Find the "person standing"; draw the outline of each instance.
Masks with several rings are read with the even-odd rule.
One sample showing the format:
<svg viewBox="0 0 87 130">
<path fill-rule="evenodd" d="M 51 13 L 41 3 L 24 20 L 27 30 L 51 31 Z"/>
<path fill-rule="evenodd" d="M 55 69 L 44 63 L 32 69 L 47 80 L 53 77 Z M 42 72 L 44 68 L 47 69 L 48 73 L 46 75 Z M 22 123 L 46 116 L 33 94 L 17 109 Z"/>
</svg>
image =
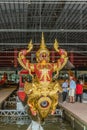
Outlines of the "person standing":
<svg viewBox="0 0 87 130">
<path fill-rule="evenodd" d="M 65 79 L 64 83 L 62 84 L 63 92 L 62 91 L 63 99 L 62 98 L 63 102 L 65 102 L 67 97 L 68 87 L 68 79 Z"/>
<path fill-rule="evenodd" d="M 70 82 L 69 95 L 69 101 L 70 103 L 74 103 L 75 101 L 75 95 L 76 83 L 73 78 L 73 76 L 70 76 Z"/>
<path fill-rule="evenodd" d="M 83 85 L 79 82 L 81 81 L 77 80 L 76 85 L 76 101 L 77 103 L 79 97 L 80 100 L 80 104 L 82 102 L 82 98 L 83 90 Z"/>
</svg>

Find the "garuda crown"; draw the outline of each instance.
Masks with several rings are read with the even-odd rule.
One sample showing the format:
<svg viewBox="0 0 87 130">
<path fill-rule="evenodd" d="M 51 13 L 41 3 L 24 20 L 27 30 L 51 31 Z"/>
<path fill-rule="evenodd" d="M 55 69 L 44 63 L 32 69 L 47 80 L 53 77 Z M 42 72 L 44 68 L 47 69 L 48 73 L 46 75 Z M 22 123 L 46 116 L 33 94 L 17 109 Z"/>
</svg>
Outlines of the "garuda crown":
<svg viewBox="0 0 87 130">
<path fill-rule="evenodd" d="M 36 58 L 37 62 L 39 62 L 42 54 L 43 56 L 45 53 L 45 56 L 49 58 L 49 59 L 50 61 L 50 57 L 49 57 L 50 53 L 46 46 L 44 38 L 44 34 L 42 32 L 42 37 L 41 41 L 40 48 L 36 53 Z"/>
</svg>

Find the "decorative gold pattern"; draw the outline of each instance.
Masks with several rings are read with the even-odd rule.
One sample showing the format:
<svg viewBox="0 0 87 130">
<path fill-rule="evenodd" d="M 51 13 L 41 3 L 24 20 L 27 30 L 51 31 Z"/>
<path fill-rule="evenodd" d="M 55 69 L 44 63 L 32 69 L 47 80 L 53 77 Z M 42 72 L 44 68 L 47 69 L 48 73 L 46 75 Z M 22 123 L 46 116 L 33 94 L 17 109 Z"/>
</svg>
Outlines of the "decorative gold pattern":
<svg viewBox="0 0 87 130">
<path fill-rule="evenodd" d="M 59 84 L 58 81 L 52 81 L 52 76 L 53 72 L 56 72 L 55 77 L 54 75 L 55 78 L 58 77 L 59 71 L 63 68 L 67 61 L 68 60 L 67 53 L 65 50 L 61 49 L 59 49 L 58 43 L 56 39 L 55 40 L 54 45 L 54 49 L 59 53 L 60 57 L 56 63 L 49 63 L 50 59 L 50 53 L 48 49 L 46 47 L 43 32 L 42 34 L 42 38 L 40 48 L 36 53 L 36 59 L 38 63 L 31 63 L 26 59 L 26 55 L 30 52 L 33 47 L 32 41 L 30 41 L 29 45 L 27 50 L 23 50 L 19 52 L 18 60 L 22 67 L 29 71 L 29 73 L 32 77 L 32 83 L 26 82 L 25 81 L 24 90 L 26 94 L 27 94 L 28 98 L 27 104 L 29 105 L 31 112 L 33 116 L 39 115 L 41 119 L 42 118 L 47 118 L 45 117 L 49 114 L 53 114 L 55 111 L 56 107 L 58 103 L 58 92 L 62 92 L 62 89 Z M 33 72 L 35 76 L 32 75 L 32 71 Z"/>
<path fill-rule="evenodd" d="M 50 53 L 48 49 L 46 48 L 43 32 L 42 34 L 42 38 L 40 46 L 40 48 L 36 53 L 36 58 L 37 62 L 40 62 L 41 60 L 41 54 L 46 54 L 46 57 L 49 63 L 50 58 L 49 60 L 49 57 Z"/>
</svg>

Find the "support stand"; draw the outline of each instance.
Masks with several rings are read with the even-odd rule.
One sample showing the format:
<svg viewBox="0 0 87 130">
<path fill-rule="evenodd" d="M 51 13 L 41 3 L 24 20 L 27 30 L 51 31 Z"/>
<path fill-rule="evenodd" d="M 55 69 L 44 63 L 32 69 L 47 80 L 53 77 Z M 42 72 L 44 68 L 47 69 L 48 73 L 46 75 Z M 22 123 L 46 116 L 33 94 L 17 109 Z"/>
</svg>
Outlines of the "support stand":
<svg viewBox="0 0 87 130">
<path fill-rule="evenodd" d="M 44 130 L 41 125 L 41 124 L 37 122 L 32 120 L 32 121 L 28 128 L 26 129 L 29 130 Z"/>
</svg>

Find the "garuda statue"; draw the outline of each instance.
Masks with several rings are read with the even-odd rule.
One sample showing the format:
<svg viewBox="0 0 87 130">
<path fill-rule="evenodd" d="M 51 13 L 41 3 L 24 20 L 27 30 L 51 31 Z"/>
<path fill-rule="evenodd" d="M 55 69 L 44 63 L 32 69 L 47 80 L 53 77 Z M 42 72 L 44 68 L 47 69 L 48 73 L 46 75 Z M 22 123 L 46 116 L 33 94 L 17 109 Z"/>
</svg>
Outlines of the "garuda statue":
<svg viewBox="0 0 87 130">
<path fill-rule="evenodd" d="M 32 77 L 32 82 L 30 83 L 26 81 L 24 86 L 24 90 L 28 98 L 27 101 L 27 103 L 30 109 L 31 113 L 33 116 L 37 116 L 37 115 L 42 119 L 46 118 L 48 114 L 54 114 L 56 107 L 58 103 L 58 92 L 62 92 L 62 90 L 58 82 L 58 81 L 52 79 L 53 72 L 56 72 L 55 77 L 58 76 L 59 71 L 64 67 L 68 59 L 66 50 L 60 49 L 59 48 L 58 43 L 56 39 L 55 38 L 54 47 L 55 51 L 60 55 L 60 57 L 57 61 L 56 63 L 50 63 L 50 53 L 48 49 L 46 47 L 43 33 L 42 32 L 42 37 L 41 41 L 40 48 L 36 53 L 36 59 L 37 63 L 30 63 L 30 62 L 26 57 L 27 54 L 31 51 L 33 47 L 32 41 L 32 39 L 28 45 L 28 48 L 20 51 L 18 56 L 18 60 L 21 66 L 25 69 L 29 71 L 29 73 Z M 34 76 L 33 74 L 34 72 Z"/>
</svg>

